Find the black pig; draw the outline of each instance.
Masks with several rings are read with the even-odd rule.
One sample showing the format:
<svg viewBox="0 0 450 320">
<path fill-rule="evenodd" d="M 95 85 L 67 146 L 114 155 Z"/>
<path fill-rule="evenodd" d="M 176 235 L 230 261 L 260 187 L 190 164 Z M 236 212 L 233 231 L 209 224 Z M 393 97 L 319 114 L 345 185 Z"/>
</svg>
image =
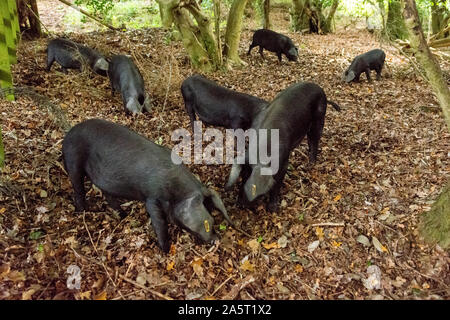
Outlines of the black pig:
<svg viewBox="0 0 450 320">
<path fill-rule="evenodd" d="M 194 130 L 194 123 L 197 114 L 199 119 L 208 124 L 227 128 L 236 129 L 240 128 L 244 130 L 249 128 L 254 117 L 264 108 L 268 105 L 267 101 L 258 98 L 247 94 L 234 91 L 218 85 L 214 82 L 200 75 L 193 75 L 184 80 L 181 87 L 182 94 L 185 104 L 186 110 L 190 118 L 192 130 Z"/>
<path fill-rule="evenodd" d="M 47 71 L 50 71 L 52 65 L 56 60 L 62 67 L 64 72 L 67 72 L 67 69 L 77 69 L 82 70 L 84 65 L 88 65 L 92 70 L 98 74 L 105 76 L 107 75 L 108 65 L 109 65 L 107 61 L 100 53 L 90 48 L 63 38 L 57 38 L 50 41 L 47 48 Z"/>
<path fill-rule="evenodd" d="M 259 51 L 260 55 L 264 58 L 263 53 L 263 49 L 276 53 L 280 63 L 282 60 L 282 53 L 287 57 L 289 61 L 297 61 L 298 57 L 298 48 L 295 46 L 290 38 L 284 35 L 270 30 L 264 29 L 258 29 L 253 35 L 253 39 L 248 51 L 247 55 L 249 55 L 251 51 L 254 47 L 259 46 Z"/>
<path fill-rule="evenodd" d="M 139 70 L 130 57 L 122 55 L 116 55 L 111 58 L 109 66 L 108 73 L 113 93 L 116 91 L 120 92 L 122 97 L 124 107 L 126 112 L 131 112 L 133 115 L 142 112 L 143 110 L 150 111 L 151 107 L 149 98 L 145 91 L 144 80 Z"/>
<path fill-rule="evenodd" d="M 168 231 L 168 221 L 175 223 L 206 242 L 214 241 L 217 237 L 213 229 L 214 220 L 204 205 L 214 206 L 221 211 L 225 218 L 233 225 L 219 196 L 216 192 L 206 187 L 183 165 L 175 165 L 172 161 L 170 149 L 156 144 L 123 126 L 99 119 L 91 119 L 76 125 L 65 136 L 62 147 L 64 165 L 72 183 L 76 210 L 81 211 L 86 209 L 85 199 L 84 178 L 88 177 L 93 183 L 102 190 L 110 206 L 121 213 L 122 218 L 125 214 L 120 208 L 117 198 L 144 201 L 160 246 L 164 252 L 168 252 L 170 247 Z"/>
<path fill-rule="evenodd" d="M 313 164 L 317 157 L 319 141 L 321 137 L 325 119 L 327 103 L 332 105 L 338 112 L 341 108 L 333 101 L 328 101 L 322 88 L 315 84 L 305 82 L 292 85 L 277 95 L 268 107 L 255 118 L 251 128 L 257 130 L 258 140 L 262 138 L 259 129 L 268 129 L 267 133 L 272 129 L 278 129 L 279 139 L 279 150 L 270 151 L 270 144 L 265 145 L 272 159 L 270 164 L 262 164 L 259 160 L 255 163 L 249 163 L 247 151 L 245 164 L 241 174 L 242 167 L 235 160 L 226 187 L 228 191 L 238 178 L 242 174 L 244 185 L 240 193 L 240 202 L 252 202 L 259 196 L 269 193 L 269 203 L 267 207 L 269 211 L 278 211 L 279 194 L 287 168 L 290 153 L 303 139 L 306 134 L 309 147 L 309 160 Z M 275 156 L 278 161 L 278 171 L 272 175 L 263 175 L 261 170 L 267 170 L 272 164 Z M 268 137 L 265 141 L 271 141 Z"/>
<path fill-rule="evenodd" d="M 375 70 L 377 74 L 376 80 L 380 80 L 381 76 L 381 72 L 384 65 L 386 55 L 383 50 L 379 49 L 375 49 L 355 57 L 348 69 L 344 72 L 343 79 L 345 81 L 348 83 L 352 81 L 358 82 L 360 77 L 361 73 L 365 72 L 368 81 L 371 81 L 370 74 L 370 70 Z"/>
</svg>

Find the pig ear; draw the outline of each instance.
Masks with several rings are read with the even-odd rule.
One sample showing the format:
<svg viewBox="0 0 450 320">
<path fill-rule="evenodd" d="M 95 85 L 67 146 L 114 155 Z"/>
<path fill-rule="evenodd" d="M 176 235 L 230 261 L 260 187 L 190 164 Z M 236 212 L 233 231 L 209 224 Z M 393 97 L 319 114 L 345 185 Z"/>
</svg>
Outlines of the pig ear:
<svg viewBox="0 0 450 320">
<path fill-rule="evenodd" d="M 230 190 L 231 188 L 236 182 L 239 177 L 240 173 L 242 169 L 242 165 L 239 164 L 235 162 L 232 166 L 228 181 L 225 187 L 225 190 Z"/>
<path fill-rule="evenodd" d="M 225 218 L 230 224 L 230 225 L 234 226 L 234 224 L 229 216 L 225 207 L 219 195 L 215 190 L 210 189 L 206 189 L 205 188 L 204 193 L 205 196 L 210 198 L 214 206 L 223 214 Z"/>
<path fill-rule="evenodd" d="M 355 78 L 355 75 L 354 71 L 349 71 L 345 78 L 345 80 L 347 83 L 351 81 Z"/>
</svg>

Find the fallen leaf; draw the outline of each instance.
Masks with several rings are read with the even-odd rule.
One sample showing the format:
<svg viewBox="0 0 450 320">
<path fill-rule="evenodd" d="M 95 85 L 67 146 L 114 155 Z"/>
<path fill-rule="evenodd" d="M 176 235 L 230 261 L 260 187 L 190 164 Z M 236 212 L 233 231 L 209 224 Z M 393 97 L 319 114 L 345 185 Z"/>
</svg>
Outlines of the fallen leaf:
<svg viewBox="0 0 450 320">
<path fill-rule="evenodd" d="M 277 242 L 273 242 L 269 244 L 263 244 L 263 247 L 268 250 L 276 248 L 279 248 L 279 246 Z"/>
<path fill-rule="evenodd" d="M 335 202 L 339 201 L 341 198 L 341 194 L 339 194 L 332 200 Z"/>
<path fill-rule="evenodd" d="M 245 260 L 241 265 L 240 268 L 245 271 L 249 271 L 252 272 L 256 269 L 255 268 L 254 264 L 250 263 L 250 261 L 249 260 Z"/>
<path fill-rule="evenodd" d="M 250 248 L 252 251 L 252 253 L 256 254 L 258 251 L 260 247 L 260 243 L 255 239 L 248 241 L 247 243 Z"/>
<path fill-rule="evenodd" d="M 364 245 L 365 246 L 370 246 L 370 242 L 368 238 L 367 237 L 363 235 L 359 235 L 356 240 L 358 242 Z"/>
<path fill-rule="evenodd" d="M 94 299 L 95 300 L 107 300 L 107 294 L 105 290 L 95 296 Z"/>
<path fill-rule="evenodd" d="M 325 230 L 321 227 L 316 227 L 316 228 L 315 232 L 319 239 L 320 240 L 322 241 L 324 238 L 324 231 L 322 230 Z"/>
<path fill-rule="evenodd" d="M 278 239 L 277 243 L 280 248 L 285 248 L 287 246 L 288 240 L 286 236 L 284 235 L 283 235 Z"/>
<path fill-rule="evenodd" d="M 91 298 L 91 291 L 85 291 L 87 292 L 83 292 L 79 293 L 80 298 L 83 300 L 90 300 Z"/>
<path fill-rule="evenodd" d="M 317 240 L 315 241 L 314 241 L 308 245 L 308 252 L 312 253 L 315 249 L 316 251 L 316 248 L 319 246 L 320 242 L 321 241 Z"/>
<path fill-rule="evenodd" d="M 172 262 L 168 262 L 166 268 L 167 271 L 169 271 L 173 270 L 175 263 L 175 261 L 170 261 Z"/>
<path fill-rule="evenodd" d="M 379 240 L 374 236 L 373 238 L 372 236 L 372 242 L 375 247 L 379 252 L 384 253 L 382 252 L 386 252 L 389 250 L 384 246 L 383 246 Z"/>
</svg>

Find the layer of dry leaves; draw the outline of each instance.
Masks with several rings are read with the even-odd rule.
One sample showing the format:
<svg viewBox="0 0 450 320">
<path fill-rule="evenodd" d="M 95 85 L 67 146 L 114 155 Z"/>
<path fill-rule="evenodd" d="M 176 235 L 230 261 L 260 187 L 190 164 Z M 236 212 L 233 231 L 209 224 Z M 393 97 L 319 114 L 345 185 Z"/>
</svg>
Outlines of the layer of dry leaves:
<svg viewBox="0 0 450 320">
<path fill-rule="evenodd" d="M 190 165 L 191 170 L 204 182 L 219 191 L 231 216 L 239 226 L 253 235 L 248 237 L 230 228 L 218 230 L 223 218 L 216 213 L 216 228 L 221 237 L 220 244 L 212 247 L 198 243 L 192 236 L 174 226 L 169 229 L 173 244 L 169 255 L 160 252 L 143 203 L 130 202 L 123 205 L 129 216 L 121 222 L 108 207 L 100 191 L 87 182 L 90 213 L 74 214 L 70 182 L 62 167 L 61 148 L 63 133 L 44 109 L 28 98 L 18 97 L 16 102 L 0 101 L 0 123 L 2 127 L 7 159 L 0 186 L 0 299 L 7 299 L 381 299 L 448 299 L 450 280 L 448 251 L 421 243 L 417 230 L 420 215 L 429 208 L 450 175 L 450 136 L 436 101 L 426 83 L 416 76 L 407 60 L 386 44 L 380 44 L 368 34 L 349 31 L 325 36 L 289 34 L 300 47 L 300 63 L 278 63 L 275 55 L 267 52 L 263 61 L 255 50 L 251 56 L 245 55 L 252 34 L 248 29 L 242 34 L 241 53 L 248 66 L 231 72 L 208 75 L 222 85 L 270 100 L 285 87 L 297 81 L 314 81 L 323 87 L 329 99 L 341 104 L 342 113 L 329 107 L 317 165 L 307 170 L 307 146 L 305 141 L 291 154 L 289 171 L 282 189 L 281 211 L 277 214 L 267 213 L 262 204 L 253 212 L 235 206 L 236 190 L 227 194 L 223 188 L 231 166 Z M 190 128 L 179 89 L 181 81 L 193 72 L 184 51 L 178 42 L 169 41 L 168 34 L 161 30 L 145 30 L 123 33 L 72 34 L 72 38 L 107 52 L 131 54 L 141 68 L 154 104 L 153 112 L 134 119 L 125 115 L 119 94 L 112 96 L 108 80 L 99 76 L 71 71 L 66 75 L 59 72 L 56 63 L 51 72 L 45 72 L 46 39 L 22 43 L 14 73 L 15 84 L 31 86 L 63 108 L 72 124 L 91 118 L 103 118 L 123 124 L 155 141 L 171 147 L 170 133 L 179 127 Z M 341 73 L 355 55 L 380 45 L 387 53 L 387 67 L 380 82 L 367 83 L 363 74 L 361 83 L 347 85 L 340 81 Z M 82 279 L 80 290 L 69 290 L 66 285 L 69 265 L 80 266 Z M 381 272 L 381 283 L 368 273 L 368 266 L 377 266 Z"/>
</svg>

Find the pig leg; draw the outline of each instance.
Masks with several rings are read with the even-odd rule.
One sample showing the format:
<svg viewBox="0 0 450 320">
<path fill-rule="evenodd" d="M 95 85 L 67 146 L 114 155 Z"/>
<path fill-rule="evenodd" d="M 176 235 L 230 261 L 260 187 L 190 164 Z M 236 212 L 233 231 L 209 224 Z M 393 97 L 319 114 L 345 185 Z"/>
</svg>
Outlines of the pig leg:
<svg viewBox="0 0 450 320">
<path fill-rule="evenodd" d="M 366 76 L 368 81 L 371 82 L 372 80 L 370 76 L 370 70 L 368 67 L 365 71 Z"/>
<path fill-rule="evenodd" d="M 157 236 L 158 241 L 159 245 L 163 251 L 163 252 L 168 253 L 170 248 L 168 229 L 168 225 L 165 216 L 164 212 L 161 210 L 159 206 L 155 200 L 146 200 L 146 208 L 149 215 L 151 219 L 151 222 Z"/>
<path fill-rule="evenodd" d="M 286 174 L 288 165 L 288 161 L 286 160 L 277 175 L 275 179 L 276 181 L 274 185 L 270 191 L 269 192 L 269 202 L 266 207 L 269 212 L 277 212 L 279 207 L 279 202 L 280 198 L 279 194 Z"/>
<path fill-rule="evenodd" d="M 282 61 L 282 56 L 281 52 L 277 52 L 277 56 L 280 64 Z"/>
<path fill-rule="evenodd" d="M 191 126 L 193 133 L 194 131 L 194 123 L 196 120 L 196 116 L 194 108 L 193 103 L 189 101 L 186 101 L 185 103 L 185 107 L 188 114 L 190 118 Z"/>
<path fill-rule="evenodd" d="M 263 47 L 261 46 L 259 46 L 259 52 L 262 58 L 264 59 L 263 51 Z"/>
<path fill-rule="evenodd" d="M 55 60 L 54 56 L 55 55 L 47 53 L 47 69 L 45 70 L 50 71 L 51 67 Z"/>
<path fill-rule="evenodd" d="M 256 46 L 252 41 L 252 43 L 249 48 L 247 55 L 250 55 L 251 51 L 255 46 L 256 48 Z"/>
<path fill-rule="evenodd" d="M 378 82 L 381 78 L 381 73 L 383 66 L 382 64 L 381 66 L 376 69 L 377 77 L 376 75 L 376 80 L 378 80 Z"/>
<path fill-rule="evenodd" d="M 73 187 L 74 191 L 74 200 L 76 212 L 82 212 L 86 210 L 85 198 L 84 177 L 84 173 L 76 165 L 72 165 L 67 167 L 67 171 Z"/>
<path fill-rule="evenodd" d="M 105 192 L 104 193 L 104 194 L 109 206 L 113 209 L 118 212 L 121 219 L 122 219 L 126 218 L 127 214 L 126 213 L 120 206 L 120 204 L 118 200 L 111 195 Z"/>
<path fill-rule="evenodd" d="M 321 137 L 324 125 L 324 117 L 319 117 L 319 119 L 314 120 L 307 134 L 307 137 L 309 149 L 309 161 L 311 165 L 314 164 L 317 159 L 319 142 Z"/>
</svg>

